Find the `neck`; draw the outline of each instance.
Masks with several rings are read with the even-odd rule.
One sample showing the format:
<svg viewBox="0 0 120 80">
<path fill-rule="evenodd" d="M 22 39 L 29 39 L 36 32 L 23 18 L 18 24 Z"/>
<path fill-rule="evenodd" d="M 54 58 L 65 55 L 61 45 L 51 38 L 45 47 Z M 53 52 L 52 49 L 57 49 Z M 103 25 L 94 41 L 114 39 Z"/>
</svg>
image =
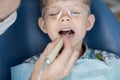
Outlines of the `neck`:
<svg viewBox="0 0 120 80">
<path fill-rule="evenodd" d="M 83 55 L 85 51 L 85 47 L 83 43 L 81 43 L 78 47 L 74 48 L 81 54 L 79 54 L 79 58 Z"/>
</svg>

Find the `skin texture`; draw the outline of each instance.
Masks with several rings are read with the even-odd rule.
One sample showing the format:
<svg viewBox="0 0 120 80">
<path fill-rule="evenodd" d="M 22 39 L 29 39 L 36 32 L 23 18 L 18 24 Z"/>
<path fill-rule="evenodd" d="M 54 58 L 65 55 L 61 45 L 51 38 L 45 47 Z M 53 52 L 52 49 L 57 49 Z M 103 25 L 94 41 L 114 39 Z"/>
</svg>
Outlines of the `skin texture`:
<svg viewBox="0 0 120 80">
<path fill-rule="evenodd" d="M 0 0 L 0 22 L 4 21 L 5 17 L 6 18 L 18 8 L 20 4 L 20 0 Z"/>
<path fill-rule="evenodd" d="M 44 51 L 37 62 L 36 63 L 34 67 L 33 74 L 32 72 L 31 80 L 37 80 L 41 69 L 45 59 L 51 52 L 55 47 L 58 43 L 61 38 L 63 39 L 63 47 L 62 51 L 59 52 L 59 54 L 55 60 L 48 66 L 47 66 L 42 75 L 41 80 L 61 80 L 67 76 L 68 76 L 77 59 L 81 56 L 83 55 L 82 50 L 82 45 L 84 37 L 85 37 L 86 31 L 89 31 L 93 26 L 95 20 L 94 15 L 90 14 L 86 15 L 83 15 L 81 12 L 80 16 L 74 17 L 69 16 L 69 15 L 66 10 L 63 10 L 63 11 L 60 17 L 58 18 L 52 18 L 46 17 L 44 20 L 41 16 L 38 21 L 38 22 L 41 29 L 44 33 L 48 34 L 52 41 L 53 42 L 49 43 Z M 83 4 L 84 3 L 79 0 L 65 0 L 67 1 L 61 0 L 48 0 L 48 3 L 46 7 L 51 7 L 49 6 L 56 7 L 63 7 L 74 5 L 80 5 L 78 6 L 85 9 L 83 10 L 86 10 L 83 5 Z M 72 29 L 75 33 L 72 37 L 62 36 L 59 33 L 60 29 L 61 30 L 63 29 Z"/>
</svg>

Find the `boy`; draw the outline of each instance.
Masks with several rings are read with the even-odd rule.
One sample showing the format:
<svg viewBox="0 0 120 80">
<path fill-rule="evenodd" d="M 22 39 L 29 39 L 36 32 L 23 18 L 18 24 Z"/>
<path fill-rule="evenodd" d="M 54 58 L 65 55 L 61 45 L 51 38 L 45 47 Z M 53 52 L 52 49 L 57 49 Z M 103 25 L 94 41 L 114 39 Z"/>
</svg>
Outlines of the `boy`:
<svg viewBox="0 0 120 80">
<path fill-rule="evenodd" d="M 12 68 L 12 76 L 13 80 L 29 80 L 31 76 L 31 80 L 38 80 L 40 76 L 40 80 L 88 80 L 110 80 L 111 78 L 109 75 L 109 71 L 113 70 L 114 67 L 112 68 L 107 67 L 106 64 L 109 64 L 105 61 L 108 59 L 119 58 L 119 57 L 113 54 L 103 51 L 88 49 L 86 45 L 84 43 L 83 45 L 83 40 L 87 31 L 88 31 L 92 28 L 95 21 L 94 15 L 90 14 L 90 0 L 41 0 L 42 16 L 43 17 L 40 17 L 38 22 L 40 27 L 43 32 L 48 34 L 52 41 L 46 48 L 39 58 L 39 56 L 35 56 L 27 60 L 22 64 L 16 67 Z M 49 65 L 43 70 L 42 66 L 44 65 L 44 60 L 51 54 L 52 50 L 54 50 L 56 46 L 59 42 L 59 40 L 63 40 L 63 45 L 59 49 L 59 55 L 57 55 L 56 59 Z M 41 76 L 40 74 L 42 72 Z M 116 79 L 111 79 L 114 80 Z"/>
</svg>

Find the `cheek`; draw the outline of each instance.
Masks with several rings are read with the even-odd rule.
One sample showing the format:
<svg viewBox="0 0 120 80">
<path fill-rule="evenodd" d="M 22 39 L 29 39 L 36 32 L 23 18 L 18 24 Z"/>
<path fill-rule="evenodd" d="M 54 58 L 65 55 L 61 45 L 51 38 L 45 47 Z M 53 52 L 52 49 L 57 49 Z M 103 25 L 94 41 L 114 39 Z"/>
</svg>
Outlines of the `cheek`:
<svg viewBox="0 0 120 80">
<path fill-rule="evenodd" d="M 82 17 L 78 17 L 74 19 L 73 18 L 73 23 L 74 23 L 80 26 L 87 26 L 88 19 L 85 15 L 85 18 L 83 15 Z"/>
<path fill-rule="evenodd" d="M 45 22 L 46 22 L 46 26 L 48 26 L 53 27 L 51 26 L 55 27 L 53 26 L 57 25 L 57 21 L 55 20 L 50 19 L 52 20 L 48 19 L 46 19 Z"/>
<path fill-rule="evenodd" d="M 82 39 L 83 39 L 86 33 L 87 29 L 86 23 L 82 22 L 84 23 L 80 22 L 78 22 L 80 23 L 76 25 L 76 30 L 75 28 L 77 35 L 78 36 Z"/>
<path fill-rule="evenodd" d="M 81 29 L 77 29 L 77 31 L 76 31 L 79 37 L 84 38 L 84 37 L 86 33 L 86 29 L 84 28 L 79 28 Z"/>
<path fill-rule="evenodd" d="M 47 32 L 49 33 L 47 33 L 52 41 L 53 40 L 56 38 L 56 29 L 55 25 L 50 26 L 48 26 L 52 24 L 47 24 Z"/>
<path fill-rule="evenodd" d="M 80 30 L 78 31 L 83 32 L 87 30 L 87 22 L 86 21 L 78 20 L 80 21 L 76 23 L 75 26 L 76 26 L 76 30 Z"/>
<path fill-rule="evenodd" d="M 56 29 L 58 25 L 57 26 L 57 21 L 55 20 L 50 20 L 48 19 L 44 22 L 47 22 L 45 24 L 48 30 L 48 31 L 52 31 L 52 32 L 56 31 Z"/>
<path fill-rule="evenodd" d="M 49 34 L 54 34 L 52 33 L 56 31 L 55 30 L 54 26 L 47 26 L 48 35 Z"/>
</svg>

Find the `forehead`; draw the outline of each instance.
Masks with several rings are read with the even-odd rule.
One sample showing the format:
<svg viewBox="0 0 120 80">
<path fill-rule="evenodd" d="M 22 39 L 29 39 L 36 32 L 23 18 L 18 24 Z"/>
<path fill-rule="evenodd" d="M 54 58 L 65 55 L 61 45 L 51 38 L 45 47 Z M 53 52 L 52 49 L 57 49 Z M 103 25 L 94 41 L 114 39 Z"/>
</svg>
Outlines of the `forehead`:
<svg viewBox="0 0 120 80">
<path fill-rule="evenodd" d="M 60 6 L 65 6 L 74 5 L 78 5 L 82 6 L 83 4 L 83 0 L 47 0 L 47 2 L 46 6 L 55 6 L 53 5 L 57 6 L 55 5 Z"/>
</svg>

